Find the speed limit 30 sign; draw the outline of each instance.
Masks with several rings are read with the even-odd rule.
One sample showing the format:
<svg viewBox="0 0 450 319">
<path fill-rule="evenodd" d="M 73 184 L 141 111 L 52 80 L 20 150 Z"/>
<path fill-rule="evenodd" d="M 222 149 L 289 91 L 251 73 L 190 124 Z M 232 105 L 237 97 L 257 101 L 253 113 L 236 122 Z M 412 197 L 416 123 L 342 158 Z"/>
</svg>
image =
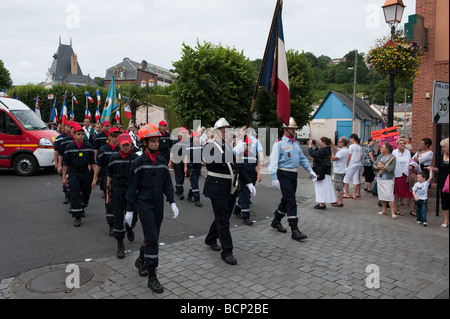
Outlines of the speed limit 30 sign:
<svg viewBox="0 0 450 319">
<path fill-rule="evenodd" d="M 436 81 L 434 82 L 433 105 L 433 118 L 435 124 L 449 124 L 449 82 L 444 82 Z"/>
</svg>

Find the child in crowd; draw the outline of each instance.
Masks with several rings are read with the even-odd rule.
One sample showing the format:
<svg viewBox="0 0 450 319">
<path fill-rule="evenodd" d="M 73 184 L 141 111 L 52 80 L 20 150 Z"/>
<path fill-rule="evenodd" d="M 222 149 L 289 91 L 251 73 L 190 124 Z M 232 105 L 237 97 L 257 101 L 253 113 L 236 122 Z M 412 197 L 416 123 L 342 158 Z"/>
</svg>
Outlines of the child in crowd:
<svg viewBox="0 0 450 319">
<path fill-rule="evenodd" d="M 417 182 L 412 189 L 413 194 L 415 202 L 415 208 L 417 216 L 417 224 L 423 224 L 424 227 L 428 226 L 427 219 L 427 207 L 428 193 L 428 189 L 432 182 L 433 176 L 433 171 L 431 165 L 423 171 L 417 174 Z"/>
</svg>

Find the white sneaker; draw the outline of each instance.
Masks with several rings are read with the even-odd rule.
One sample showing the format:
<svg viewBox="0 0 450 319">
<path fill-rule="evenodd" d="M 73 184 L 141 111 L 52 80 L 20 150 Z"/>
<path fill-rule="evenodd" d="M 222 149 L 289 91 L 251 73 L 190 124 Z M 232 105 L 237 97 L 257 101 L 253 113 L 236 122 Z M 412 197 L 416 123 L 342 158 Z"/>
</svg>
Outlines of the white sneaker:
<svg viewBox="0 0 450 319">
<path fill-rule="evenodd" d="M 422 224 L 422 222 L 421 221 L 417 221 L 417 224 Z"/>
<path fill-rule="evenodd" d="M 426 223 L 425 221 L 423 224 L 424 227 L 427 227 L 428 225 L 427 221 Z"/>
</svg>

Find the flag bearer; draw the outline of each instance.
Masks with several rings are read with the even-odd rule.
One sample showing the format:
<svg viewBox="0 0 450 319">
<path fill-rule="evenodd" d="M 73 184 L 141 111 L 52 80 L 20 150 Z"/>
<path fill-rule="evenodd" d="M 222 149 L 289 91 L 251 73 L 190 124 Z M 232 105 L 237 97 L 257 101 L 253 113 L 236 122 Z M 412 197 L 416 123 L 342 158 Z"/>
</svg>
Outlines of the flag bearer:
<svg viewBox="0 0 450 319">
<path fill-rule="evenodd" d="M 119 128 L 113 127 L 108 132 L 108 143 L 104 145 L 99 149 L 94 170 L 94 174 L 92 182 L 92 189 L 95 189 L 99 176 L 103 176 L 103 177 L 100 183 L 104 185 L 102 187 L 105 199 L 106 221 L 109 226 L 109 235 L 114 237 L 114 215 L 111 208 L 111 202 L 107 200 L 107 193 L 111 190 L 106 188 L 106 174 L 110 158 L 113 153 L 121 151 L 118 145 L 118 137 L 120 134 Z"/>
<path fill-rule="evenodd" d="M 118 140 L 120 150 L 118 153 L 114 152 L 110 158 L 107 171 L 107 189 L 111 189 L 112 197 L 107 199 L 111 204 L 114 217 L 114 236 L 118 243 L 117 259 L 123 259 L 125 256 L 123 239 L 124 241 L 125 231 L 130 242 L 134 241 L 134 234 L 133 229 L 137 221 L 137 214 L 134 214 L 129 222 L 129 226 L 127 222 L 124 228 L 124 219 L 127 205 L 126 198 L 126 193 L 128 189 L 131 165 L 134 160 L 138 157 L 132 147 L 133 143 L 131 137 L 127 133 L 119 135 Z"/>
<path fill-rule="evenodd" d="M 242 154 L 240 154 L 241 162 L 249 177 L 252 182 L 261 181 L 261 176 L 259 171 L 258 160 L 257 162 L 258 146 L 259 142 L 254 143 L 250 136 L 246 136 L 245 141 L 239 141 L 238 145 L 244 142 L 247 146 Z M 243 219 L 243 223 L 249 226 L 253 226 L 253 222 L 250 219 L 250 190 L 246 187 L 241 187 L 239 193 L 239 197 L 238 201 L 234 207 L 233 212 L 234 214 Z"/>
<path fill-rule="evenodd" d="M 190 143 L 190 146 L 186 149 L 188 152 L 185 157 L 184 164 L 184 172 L 189 179 L 190 179 L 191 185 L 188 195 L 187 200 L 194 203 L 198 207 L 202 207 L 203 205 L 200 201 L 200 192 L 198 182 L 201 174 L 202 164 L 202 154 L 203 148 L 200 140 L 201 134 L 195 130 L 192 135 L 192 139 Z"/>
<path fill-rule="evenodd" d="M 206 144 L 204 150 L 204 156 L 208 173 L 205 181 L 203 194 L 211 200 L 214 213 L 214 220 L 206 237 L 205 244 L 210 246 L 214 251 L 221 251 L 221 257 L 223 261 L 231 265 L 236 265 L 237 261 L 233 255 L 233 243 L 229 228 L 230 222 L 229 222 L 235 202 L 233 180 L 235 173 L 235 169 L 236 157 L 231 144 L 227 143 L 226 138 L 226 128 L 231 128 L 228 122 L 225 118 L 221 118 L 214 124 L 214 139 Z M 246 172 L 243 165 L 240 165 L 239 174 L 242 185 L 246 185 L 249 189 L 251 193 L 256 194 L 256 190 Z M 217 243 L 217 238 L 221 242 L 221 248 Z"/>
<path fill-rule="evenodd" d="M 175 219 L 178 215 L 179 211 L 175 203 L 173 186 L 166 158 L 159 154 L 158 149 L 161 133 L 155 125 L 151 124 L 147 124 L 140 129 L 138 133 L 139 139 L 142 143 L 142 147 L 144 154 L 137 158 L 131 165 L 130 182 L 126 197 L 127 201 L 127 211 L 125 219 L 128 221 L 132 219 L 134 210 L 136 209 L 144 232 L 144 242 L 140 250 L 140 254 L 135 263 L 141 276 L 148 275 L 148 286 L 154 293 L 163 293 L 163 288 L 156 276 L 156 270 L 158 266 L 159 259 L 158 255 L 159 249 L 158 241 L 164 212 L 164 194 L 170 203 Z"/>
<path fill-rule="evenodd" d="M 74 226 L 78 228 L 81 224 L 81 218 L 84 214 L 84 208 L 88 207 L 91 191 L 91 168 L 94 163 L 94 157 L 93 146 L 88 142 L 84 140 L 84 133 L 83 128 L 79 125 L 74 126 L 74 141 L 66 146 L 63 159 L 62 180 L 63 187 L 68 185 L 71 191 L 71 200 L 70 211 L 75 219 Z M 69 178 L 65 177 L 69 172 Z"/>
<path fill-rule="evenodd" d="M 275 211 L 274 216 L 271 226 L 284 234 L 288 231 L 281 225 L 282 218 L 287 215 L 289 224 L 292 232 L 291 238 L 298 241 L 308 238 L 298 229 L 298 221 L 296 199 L 297 182 L 299 165 L 303 166 L 308 172 L 313 180 L 317 179 L 316 175 L 313 171 L 307 159 L 301 150 L 299 142 L 295 140 L 295 132 L 298 127 L 294 119 L 290 117 L 290 122 L 288 126 L 283 124 L 284 135 L 273 147 L 270 159 L 269 172 L 272 176 L 272 184 L 275 189 L 281 189 L 282 194 L 282 198 L 277 210 Z"/>
</svg>

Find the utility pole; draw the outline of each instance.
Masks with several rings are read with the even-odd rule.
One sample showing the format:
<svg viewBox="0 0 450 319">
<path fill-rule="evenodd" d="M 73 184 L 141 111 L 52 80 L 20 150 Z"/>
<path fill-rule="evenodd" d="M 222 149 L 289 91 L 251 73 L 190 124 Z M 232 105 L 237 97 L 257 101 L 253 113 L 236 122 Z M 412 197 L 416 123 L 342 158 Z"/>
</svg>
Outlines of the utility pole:
<svg viewBox="0 0 450 319">
<path fill-rule="evenodd" d="M 354 74 L 354 78 L 353 97 L 353 101 L 352 120 L 352 133 L 355 133 L 355 115 L 356 97 L 357 79 L 357 74 L 358 56 L 358 50 L 355 50 L 355 57 Z"/>
</svg>

